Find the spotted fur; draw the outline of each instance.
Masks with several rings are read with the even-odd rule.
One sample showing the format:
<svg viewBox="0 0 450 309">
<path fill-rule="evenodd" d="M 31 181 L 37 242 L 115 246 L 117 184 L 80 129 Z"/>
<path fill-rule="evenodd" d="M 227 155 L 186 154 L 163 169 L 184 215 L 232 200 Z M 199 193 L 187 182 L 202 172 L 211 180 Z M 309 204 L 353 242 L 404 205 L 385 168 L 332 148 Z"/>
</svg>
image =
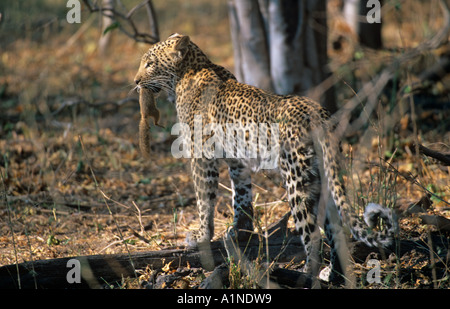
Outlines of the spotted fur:
<svg viewBox="0 0 450 309">
<path fill-rule="evenodd" d="M 395 232 L 395 225 L 391 211 L 380 206 L 372 206 L 365 220 L 372 224 L 377 216 L 383 217 L 388 227 L 381 231 L 375 231 L 365 224 L 352 210 L 346 199 L 343 185 L 339 178 L 339 168 L 337 163 L 338 147 L 334 145 L 327 126 L 329 115 L 325 109 L 309 98 L 290 95 L 282 96 L 273 94 L 249 85 L 239 83 L 228 70 L 211 62 L 205 54 L 186 36 L 176 34 L 171 36 L 165 41 L 156 44 L 143 56 L 135 81 L 139 87 L 146 88 L 156 93 L 163 89 L 175 96 L 178 119 L 193 129 L 195 115 L 201 115 L 204 123 L 240 123 L 244 124 L 277 123 L 279 127 L 278 167 L 285 183 L 295 227 L 303 242 L 307 253 L 306 269 L 310 269 L 313 232 L 317 232 L 318 205 L 321 194 L 321 177 L 327 178 L 327 186 L 343 223 L 349 227 L 355 237 L 372 246 L 389 245 Z M 200 220 L 200 228 L 195 238 L 196 242 L 210 241 L 213 235 L 214 227 L 213 214 L 217 196 L 218 176 L 217 159 L 204 157 L 191 159 L 192 175 L 195 189 Z M 228 165 L 233 190 L 234 230 L 253 230 L 253 216 L 250 162 L 242 159 L 224 158 Z M 337 270 L 334 239 L 330 221 L 328 216 L 325 220 L 325 230 L 332 247 L 331 266 Z M 224 146 L 225 151 L 232 151 Z"/>
</svg>

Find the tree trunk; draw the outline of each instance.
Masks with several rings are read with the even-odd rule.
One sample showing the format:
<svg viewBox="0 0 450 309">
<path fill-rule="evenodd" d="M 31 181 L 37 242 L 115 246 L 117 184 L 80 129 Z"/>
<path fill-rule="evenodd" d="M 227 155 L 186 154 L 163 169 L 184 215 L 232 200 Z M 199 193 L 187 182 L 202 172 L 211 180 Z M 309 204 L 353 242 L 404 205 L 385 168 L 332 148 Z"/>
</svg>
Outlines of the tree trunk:
<svg viewBox="0 0 450 309">
<path fill-rule="evenodd" d="M 343 14 L 347 23 L 353 30 L 355 34 L 357 34 L 358 39 L 361 45 L 371 48 L 376 49 L 381 49 L 383 46 L 382 42 L 381 29 L 381 20 L 378 22 L 369 23 L 367 16 L 368 14 L 372 14 L 374 7 L 366 0 L 344 0 Z M 380 9 L 383 1 L 379 0 L 377 5 L 379 5 Z"/>
<path fill-rule="evenodd" d="M 367 15 L 371 13 L 374 8 L 366 5 L 366 1 L 360 1 L 360 14 L 362 18 L 359 24 L 358 34 L 360 43 L 365 46 L 374 49 L 382 49 L 383 45 L 382 43 L 381 28 L 381 20 L 378 22 L 369 23 L 367 19 Z M 379 0 L 379 5 L 381 10 L 382 0 Z M 381 17 L 381 11 L 380 13 L 380 19 Z"/>
<path fill-rule="evenodd" d="M 104 15 L 102 17 L 102 31 L 101 36 L 98 43 L 99 53 L 103 57 L 106 53 L 111 39 L 112 31 L 108 31 L 105 35 L 104 32 L 107 28 L 113 24 L 114 20 L 114 19 Z M 103 0 L 102 2 L 102 6 L 103 8 L 114 9 L 114 0 Z M 108 15 L 112 15 L 112 13 L 108 13 Z"/>
<path fill-rule="evenodd" d="M 241 1 L 237 0 L 229 0 L 229 8 L 231 31 L 234 48 L 235 74 L 239 81 L 280 94 L 290 94 L 307 95 L 318 101 L 332 112 L 336 111 L 336 106 L 333 88 L 327 83 L 323 83 L 330 75 L 327 65 L 327 33 L 326 0 L 307 0 L 303 1 L 291 0 L 280 1 L 260 0 Z"/>
</svg>

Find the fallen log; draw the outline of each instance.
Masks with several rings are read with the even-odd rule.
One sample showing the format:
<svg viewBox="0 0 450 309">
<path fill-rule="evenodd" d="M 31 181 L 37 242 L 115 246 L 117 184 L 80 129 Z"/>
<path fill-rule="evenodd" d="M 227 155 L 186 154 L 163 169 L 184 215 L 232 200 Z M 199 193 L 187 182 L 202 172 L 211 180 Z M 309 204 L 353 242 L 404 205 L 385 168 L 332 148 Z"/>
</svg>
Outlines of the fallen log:
<svg viewBox="0 0 450 309">
<path fill-rule="evenodd" d="M 123 278 L 132 277 L 138 277 L 136 270 L 149 268 L 159 269 L 170 263 L 176 267 L 184 266 L 199 267 L 209 271 L 215 269 L 216 275 L 209 280 L 204 282 L 203 287 L 217 287 L 223 286 L 227 266 L 223 264 L 228 262 L 228 255 L 224 241 L 215 241 L 197 248 L 182 248 L 126 254 L 96 255 L 69 257 L 20 263 L 0 267 L 0 289 L 9 288 L 35 289 L 44 288 L 48 289 L 61 288 L 75 289 L 80 288 L 102 288 L 111 284 L 121 283 Z M 280 263 L 294 262 L 299 263 L 306 257 L 299 236 L 291 234 L 285 225 L 288 217 L 286 215 L 282 220 L 268 230 L 268 239 L 256 234 L 250 234 L 250 238 L 246 241 L 240 241 L 238 248 L 246 259 L 251 260 L 261 258 Z M 427 252 L 439 252 L 438 256 L 443 259 L 449 254 L 449 238 L 431 235 L 431 241 L 421 239 L 397 240 L 393 248 L 381 250 L 369 247 L 361 242 L 348 242 L 351 258 L 358 263 L 363 263 L 371 253 L 375 253 L 382 259 L 386 258 L 392 253 L 400 256 L 412 250 Z M 304 273 L 296 274 L 292 271 L 275 270 L 270 275 L 271 279 L 276 283 L 286 286 L 297 287 L 310 280 Z M 79 278 L 75 275 L 78 267 Z"/>
<path fill-rule="evenodd" d="M 136 270 L 148 267 L 155 269 L 161 268 L 172 261 L 172 265 L 184 266 L 188 264 L 192 267 L 201 267 L 207 270 L 212 270 L 227 260 L 227 254 L 223 241 L 215 241 L 195 249 L 184 248 L 126 254 L 96 255 L 59 258 L 14 264 L 0 267 L 0 288 L 20 288 L 25 289 L 32 288 L 101 288 L 106 285 L 118 282 L 127 277 L 138 277 Z M 239 248 L 250 261 L 267 254 L 269 259 L 282 262 L 295 261 L 299 262 L 305 258 L 303 247 L 298 236 L 290 234 L 287 230 L 278 227 L 267 240 L 253 233 L 250 239 L 239 244 Z"/>
<path fill-rule="evenodd" d="M 424 146 L 420 144 L 418 144 L 418 146 L 419 152 L 425 155 L 433 158 L 439 161 L 444 165 L 446 166 L 450 166 L 450 155 L 436 151 L 435 151 Z"/>
</svg>

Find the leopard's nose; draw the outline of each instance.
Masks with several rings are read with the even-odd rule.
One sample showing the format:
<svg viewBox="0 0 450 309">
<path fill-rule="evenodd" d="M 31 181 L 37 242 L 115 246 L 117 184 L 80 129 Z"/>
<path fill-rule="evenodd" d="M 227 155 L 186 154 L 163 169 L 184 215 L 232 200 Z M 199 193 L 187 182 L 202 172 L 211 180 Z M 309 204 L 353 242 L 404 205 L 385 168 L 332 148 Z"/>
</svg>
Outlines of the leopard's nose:
<svg viewBox="0 0 450 309">
<path fill-rule="evenodd" d="M 138 85 L 140 83 L 141 79 L 135 79 L 135 83 Z"/>
</svg>

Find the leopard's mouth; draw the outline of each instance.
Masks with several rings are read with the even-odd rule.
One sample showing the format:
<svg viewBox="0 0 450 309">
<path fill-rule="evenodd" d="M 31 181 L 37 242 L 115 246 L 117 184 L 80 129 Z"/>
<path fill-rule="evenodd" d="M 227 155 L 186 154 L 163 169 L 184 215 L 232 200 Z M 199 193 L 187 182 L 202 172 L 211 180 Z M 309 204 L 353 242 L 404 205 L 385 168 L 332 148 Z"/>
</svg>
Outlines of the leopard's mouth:
<svg viewBox="0 0 450 309">
<path fill-rule="evenodd" d="M 155 94 L 159 93 L 160 92 L 162 88 L 158 85 L 154 84 L 149 84 L 141 85 L 143 84 L 138 84 L 136 88 L 135 88 L 138 94 L 139 94 L 141 89 L 144 88 L 149 90 Z"/>
<path fill-rule="evenodd" d="M 140 85 L 139 89 L 143 87 L 149 90 L 155 94 L 159 93 L 161 91 L 162 87 L 155 83 L 147 83 L 149 84 Z"/>
</svg>

